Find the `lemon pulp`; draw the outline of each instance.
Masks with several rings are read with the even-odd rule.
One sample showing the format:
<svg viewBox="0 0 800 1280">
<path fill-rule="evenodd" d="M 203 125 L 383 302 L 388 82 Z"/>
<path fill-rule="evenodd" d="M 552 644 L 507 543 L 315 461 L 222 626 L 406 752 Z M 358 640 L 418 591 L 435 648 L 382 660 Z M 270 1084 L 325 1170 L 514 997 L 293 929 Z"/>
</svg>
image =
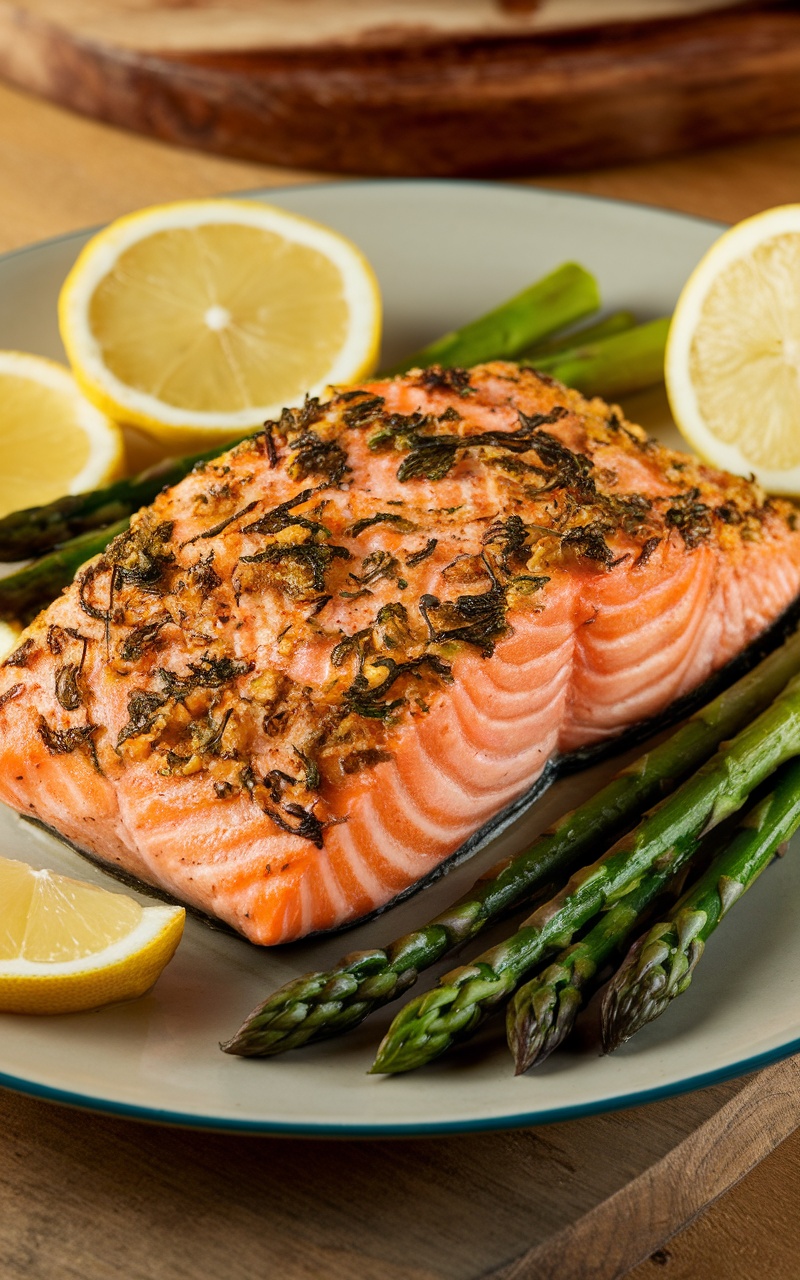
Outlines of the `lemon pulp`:
<svg viewBox="0 0 800 1280">
<path fill-rule="evenodd" d="M 45 870 L 34 869 L 24 862 L 0 858 L 0 1011 L 39 1014 L 75 1012 L 142 995 L 149 990 L 174 953 L 184 928 L 185 912 L 181 907 L 143 906 L 130 897 Z"/>
<path fill-rule="evenodd" d="M 788 468 L 800 465 L 800 233 L 771 238 L 721 272 L 710 289 L 702 307 L 700 323 L 691 346 L 690 371 L 701 412 L 710 430 L 726 443 L 735 443 L 754 465 Z M 786 431 L 787 420 L 797 425 L 795 430 Z"/>
<path fill-rule="evenodd" d="M 348 313 L 338 270 L 319 251 L 304 245 L 288 243 L 275 233 L 253 227 L 211 224 L 184 229 L 178 228 L 153 234 L 128 248 L 95 291 L 89 309 L 90 325 L 108 369 L 122 382 L 176 407 L 209 413 L 241 411 L 296 397 L 298 386 L 311 386 L 325 378 L 346 336 Z"/>
<path fill-rule="evenodd" d="M 58 963 L 82 959 L 101 951 L 131 932 L 141 920 L 143 909 L 134 899 L 43 870 L 36 870 L 21 862 L 3 861 L 0 865 L 0 900 L 5 904 L 0 919 L 0 959 L 20 958 L 31 962 Z"/>
</svg>

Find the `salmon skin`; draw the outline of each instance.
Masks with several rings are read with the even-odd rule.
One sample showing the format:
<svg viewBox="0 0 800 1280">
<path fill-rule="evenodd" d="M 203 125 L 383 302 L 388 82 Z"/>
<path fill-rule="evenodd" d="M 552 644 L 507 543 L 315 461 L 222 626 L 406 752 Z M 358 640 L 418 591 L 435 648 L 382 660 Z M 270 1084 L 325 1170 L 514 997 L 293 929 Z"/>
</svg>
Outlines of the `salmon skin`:
<svg viewBox="0 0 800 1280">
<path fill-rule="evenodd" d="M 675 706 L 767 633 L 800 592 L 800 534 L 793 505 L 656 443 L 615 409 L 516 365 L 494 362 L 471 370 L 433 369 L 311 400 L 165 492 L 33 622 L 0 670 L 0 799 L 59 833 L 91 856 L 228 924 L 257 944 L 275 944 L 351 924 L 403 895 L 473 843 L 499 815 L 509 816 L 563 758 L 594 749 Z"/>
</svg>

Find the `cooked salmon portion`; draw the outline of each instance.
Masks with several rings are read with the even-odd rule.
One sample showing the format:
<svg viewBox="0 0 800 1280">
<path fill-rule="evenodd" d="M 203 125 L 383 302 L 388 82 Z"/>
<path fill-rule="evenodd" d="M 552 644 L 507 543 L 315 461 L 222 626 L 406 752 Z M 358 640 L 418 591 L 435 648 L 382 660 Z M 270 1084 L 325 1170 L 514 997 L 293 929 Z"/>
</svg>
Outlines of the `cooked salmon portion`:
<svg viewBox="0 0 800 1280">
<path fill-rule="evenodd" d="M 257 944 L 277 944 L 351 922 L 389 902 L 433 871 L 489 820 L 530 789 L 550 758 L 615 737 L 693 690 L 774 622 L 800 592 L 800 535 L 793 506 L 658 444 L 615 409 L 513 364 L 497 362 L 469 370 L 434 369 L 309 401 L 165 492 L 32 624 L 0 670 L 0 799 L 60 832 L 80 849 L 228 923 Z"/>
</svg>

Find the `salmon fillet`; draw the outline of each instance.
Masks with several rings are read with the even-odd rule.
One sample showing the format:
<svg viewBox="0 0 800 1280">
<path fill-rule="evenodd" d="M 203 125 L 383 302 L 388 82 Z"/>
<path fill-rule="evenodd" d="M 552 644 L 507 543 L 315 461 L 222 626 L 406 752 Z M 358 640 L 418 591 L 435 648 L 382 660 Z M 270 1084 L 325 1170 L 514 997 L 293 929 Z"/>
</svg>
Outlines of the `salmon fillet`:
<svg viewBox="0 0 800 1280">
<path fill-rule="evenodd" d="M 496 362 L 469 371 L 434 369 L 312 400 L 166 491 L 32 624 L 0 670 L 0 800 L 48 825 L 90 854 L 223 920 L 257 944 L 275 944 L 349 923 L 381 907 L 431 873 L 499 812 L 530 790 L 551 758 L 603 741 L 662 711 L 734 657 L 779 617 L 800 591 L 800 535 L 793 506 L 656 443 L 615 409 L 515 365 Z"/>
</svg>

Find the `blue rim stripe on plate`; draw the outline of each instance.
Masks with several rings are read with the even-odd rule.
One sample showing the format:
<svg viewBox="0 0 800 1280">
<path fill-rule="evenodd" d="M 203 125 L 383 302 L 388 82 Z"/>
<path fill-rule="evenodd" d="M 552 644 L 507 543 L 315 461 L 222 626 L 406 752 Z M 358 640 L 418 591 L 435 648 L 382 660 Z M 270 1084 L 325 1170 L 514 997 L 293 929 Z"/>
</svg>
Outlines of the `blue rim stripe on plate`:
<svg viewBox="0 0 800 1280">
<path fill-rule="evenodd" d="M 800 1052 L 799 1037 L 779 1047 L 682 1080 L 627 1094 L 541 1111 L 532 1110 L 505 1117 L 468 1120 L 391 1124 L 376 1123 L 368 1125 L 289 1122 L 266 1122 L 180 1113 L 102 1099 L 20 1079 L 0 1072 L 0 1087 L 32 1097 L 110 1116 L 200 1130 L 272 1136 L 296 1136 L 342 1138 L 355 1137 L 423 1137 L 537 1126 L 630 1108 L 716 1085 L 730 1079 L 745 1076 Z"/>
</svg>

